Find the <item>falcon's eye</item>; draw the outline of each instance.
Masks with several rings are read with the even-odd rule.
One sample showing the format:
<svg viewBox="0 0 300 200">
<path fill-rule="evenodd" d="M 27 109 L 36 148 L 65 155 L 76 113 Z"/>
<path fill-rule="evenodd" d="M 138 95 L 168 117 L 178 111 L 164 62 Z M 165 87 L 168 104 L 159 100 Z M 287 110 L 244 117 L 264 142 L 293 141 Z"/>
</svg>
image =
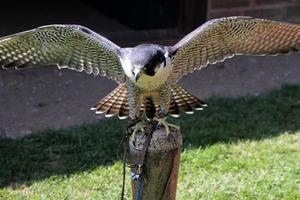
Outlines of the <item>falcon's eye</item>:
<svg viewBox="0 0 300 200">
<path fill-rule="evenodd" d="M 150 64 L 146 64 L 143 68 L 143 70 L 146 70 L 150 68 Z"/>
</svg>

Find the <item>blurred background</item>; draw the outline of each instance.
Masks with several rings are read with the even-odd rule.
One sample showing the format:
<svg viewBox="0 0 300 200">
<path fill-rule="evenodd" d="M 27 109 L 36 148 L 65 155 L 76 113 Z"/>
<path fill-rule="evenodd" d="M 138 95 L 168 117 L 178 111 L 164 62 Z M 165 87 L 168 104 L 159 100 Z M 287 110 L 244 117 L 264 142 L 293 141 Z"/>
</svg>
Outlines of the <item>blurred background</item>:
<svg viewBox="0 0 300 200">
<path fill-rule="evenodd" d="M 213 18 L 237 15 L 245 15 L 300 24 L 300 0 L 163 0 L 135 0 L 119 1 L 115 0 L 105 1 L 83 1 L 64 2 L 47 1 L 29 2 L 11 1 L 1 5 L 0 20 L 0 37 L 48 24 L 79 24 L 87 27 L 110 39 L 120 46 L 133 46 L 142 42 L 150 43 L 173 44 L 185 35 L 208 20 Z M 68 70 L 60 70 L 51 66 L 46 68 L 20 71 L 0 69 L 0 135 L 6 137 L 20 137 L 47 128 L 62 128 L 84 123 L 92 122 L 102 117 L 89 110 L 92 105 L 116 87 L 116 83 L 105 78 L 93 76 Z M 206 99 L 213 95 L 231 97 L 236 97 L 246 95 L 259 95 L 267 91 L 278 89 L 282 85 L 287 83 L 300 84 L 300 55 L 296 53 L 287 56 L 267 57 L 248 57 L 238 56 L 223 63 L 206 68 L 183 79 L 182 84 L 190 91 L 201 99 Z"/>
</svg>

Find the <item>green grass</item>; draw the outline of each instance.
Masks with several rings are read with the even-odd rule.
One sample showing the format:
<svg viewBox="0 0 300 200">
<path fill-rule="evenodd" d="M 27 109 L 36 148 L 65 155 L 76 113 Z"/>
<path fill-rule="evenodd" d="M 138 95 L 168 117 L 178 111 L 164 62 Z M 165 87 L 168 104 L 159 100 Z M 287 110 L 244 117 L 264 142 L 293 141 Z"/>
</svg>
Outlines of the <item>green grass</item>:
<svg viewBox="0 0 300 200">
<path fill-rule="evenodd" d="M 177 196 L 179 200 L 194 199 L 283 199 L 300 199 L 300 86 L 286 86 L 281 89 L 258 97 L 246 97 L 234 99 L 214 97 L 208 100 L 209 105 L 207 109 L 192 116 L 186 115 L 176 122 L 181 125 L 184 136 L 184 148 L 181 159 L 180 173 Z M 95 124 L 88 124 L 64 130 L 46 130 L 40 133 L 15 140 L 4 138 L 0 138 L 0 199 L 54 199 L 73 199 L 119 199 L 121 184 L 121 173 L 122 165 L 118 156 L 119 147 L 126 124 L 115 119 L 107 119 Z M 126 197 L 130 199 L 130 184 L 127 176 L 127 184 Z"/>
</svg>

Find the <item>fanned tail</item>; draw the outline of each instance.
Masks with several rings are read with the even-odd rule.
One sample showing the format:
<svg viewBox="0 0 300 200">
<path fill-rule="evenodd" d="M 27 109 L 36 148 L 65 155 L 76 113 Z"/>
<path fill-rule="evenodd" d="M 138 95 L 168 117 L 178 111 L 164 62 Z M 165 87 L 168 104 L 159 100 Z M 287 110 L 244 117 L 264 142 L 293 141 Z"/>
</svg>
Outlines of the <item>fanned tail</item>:
<svg viewBox="0 0 300 200">
<path fill-rule="evenodd" d="M 127 89 L 126 85 L 119 85 L 118 87 L 105 97 L 101 100 L 96 103 L 91 109 L 92 110 L 96 110 L 97 115 L 98 114 L 105 114 L 105 117 L 111 117 L 117 115 L 120 119 L 124 119 L 128 117 L 129 113 L 128 99 L 127 94 Z"/>
<path fill-rule="evenodd" d="M 121 119 L 126 119 L 129 115 L 129 110 L 127 89 L 127 85 L 119 85 L 118 87 L 105 97 L 101 100 L 96 103 L 91 109 L 96 111 L 97 114 L 105 114 L 105 117 L 117 116 Z M 182 112 L 189 114 L 193 114 L 194 110 L 203 110 L 203 106 L 204 107 L 208 105 L 191 94 L 179 85 L 174 85 L 171 90 L 172 94 L 170 106 L 168 114 L 174 117 L 179 117 Z M 143 103 L 141 105 L 140 112 L 145 114 L 146 117 L 150 119 L 154 117 L 156 112 L 159 110 L 159 105 L 153 103 L 152 98 L 145 98 Z"/>
<path fill-rule="evenodd" d="M 207 104 L 201 100 L 194 96 L 179 85 L 174 85 L 171 91 L 172 91 L 171 103 L 169 108 L 169 112 L 168 114 L 174 117 L 179 117 L 181 112 L 183 112 L 189 114 L 193 114 L 194 112 L 194 110 L 203 110 L 203 108 L 207 106 Z"/>
</svg>

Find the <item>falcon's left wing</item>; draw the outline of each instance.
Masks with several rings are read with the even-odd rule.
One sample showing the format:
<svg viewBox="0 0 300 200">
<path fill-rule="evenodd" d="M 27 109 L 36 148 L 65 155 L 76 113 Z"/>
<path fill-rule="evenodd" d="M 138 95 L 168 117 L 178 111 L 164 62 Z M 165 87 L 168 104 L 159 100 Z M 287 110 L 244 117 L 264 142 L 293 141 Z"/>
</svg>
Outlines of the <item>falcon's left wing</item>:
<svg viewBox="0 0 300 200">
<path fill-rule="evenodd" d="M 107 39 L 83 26 L 75 25 L 49 25 L 35 29 L 1 38 L 0 39 L 0 64 L 4 68 L 9 68 L 13 67 L 17 69 L 21 69 L 29 67 L 36 67 L 55 64 L 60 68 L 66 68 L 78 71 L 84 71 L 91 74 L 106 76 L 120 83 L 125 82 L 125 75 L 121 65 L 119 52 L 120 47 Z"/>
<path fill-rule="evenodd" d="M 226 18 L 223 18 L 211 20 L 201 26 L 189 34 L 175 45 L 177 52 L 172 62 L 174 69 L 174 78 L 176 82 L 183 76 L 196 70 L 206 66 L 211 63 L 212 64 L 223 61 L 225 59 L 239 54 L 254 55 L 271 55 L 291 52 L 292 51 L 300 51 L 300 26 L 296 25 L 261 19 L 259 19 L 248 17 L 230 17 Z"/>
</svg>

